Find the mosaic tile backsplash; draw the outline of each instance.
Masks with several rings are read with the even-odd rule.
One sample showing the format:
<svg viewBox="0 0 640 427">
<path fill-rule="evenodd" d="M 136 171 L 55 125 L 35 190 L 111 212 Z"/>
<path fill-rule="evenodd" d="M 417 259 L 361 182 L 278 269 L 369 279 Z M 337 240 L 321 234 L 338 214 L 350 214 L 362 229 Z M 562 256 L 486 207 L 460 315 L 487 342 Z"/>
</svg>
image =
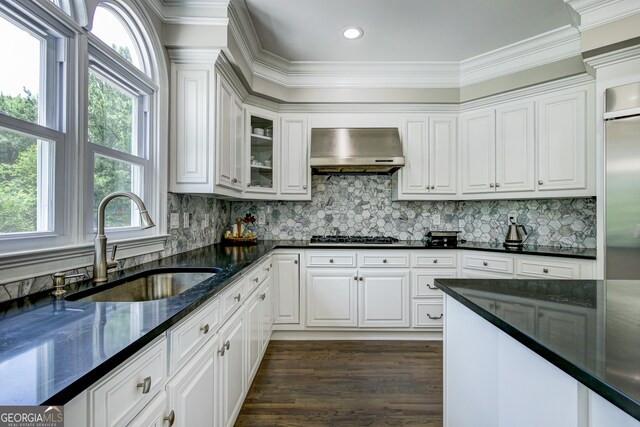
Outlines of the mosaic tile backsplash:
<svg viewBox="0 0 640 427">
<path fill-rule="evenodd" d="M 596 198 L 500 201 L 445 201 L 439 202 L 391 201 L 392 183 L 390 176 L 312 176 L 312 201 L 306 202 L 233 202 L 231 217 L 236 218 L 250 212 L 258 217 L 264 214 L 266 225 L 253 225 L 261 239 L 309 239 L 312 235 L 343 234 L 369 236 L 381 235 L 396 237 L 402 240 L 422 240 L 429 230 L 461 230 L 463 239 L 478 242 L 502 243 L 507 230 L 508 214 L 517 214 L 517 222 L 530 227 L 533 231 L 526 243 L 547 246 L 557 246 L 581 248 L 596 248 Z M 440 215 L 440 224 L 435 226 L 433 222 L 435 214 Z"/>
<path fill-rule="evenodd" d="M 207 196 L 188 195 L 168 193 L 168 216 L 172 213 L 191 212 L 191 226 L 185 230 L 182 217 L 180 214 L 180 228 L 168 230 L 169 236 L 164 251 L 119 260 L 119 269 L 127 268 L 198 248 L 218 242 L 230 223 L 230 202 Z M 52 280 L 49 274 L 23 280 L 6 283 L 0 283 L 0 302 L 16 298 L 46 290 L 52 287 Z M 84 273 L 88 277 L 92 277 L 92 265 L 81 268 L 67 271 L 68 274 Z M 203 222 L 205 214 L 209 214 L 209 224 L 205 227 Z M 169 217 L 167 223 L 171 222 Z"/>
</svg>

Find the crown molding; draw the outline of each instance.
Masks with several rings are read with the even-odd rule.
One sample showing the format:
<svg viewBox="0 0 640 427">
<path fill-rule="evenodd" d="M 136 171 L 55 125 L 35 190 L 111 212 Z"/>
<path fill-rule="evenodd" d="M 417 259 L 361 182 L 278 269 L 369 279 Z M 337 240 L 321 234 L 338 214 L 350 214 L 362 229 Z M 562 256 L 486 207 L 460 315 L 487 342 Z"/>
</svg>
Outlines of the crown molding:
<svg viewBox="0 0 640 427">
<path fill-rule="evenodd" d="M 636 14 L 640 13 L 640 0 L 564 0 L 566 4 L 580 16 L 578 28 L 583 31 L 627 17 Z"/>
<path fill-rule="evenodd" d="M 229 6 L 230 0 L 145 0 L 158 17 L 168 24 L 201 25 L 222 25 L 226 26 L 228 23 L 227 10 Z"/>
<path fill-rule="evenodd" d="M 342 114 L 355 113 L 401 113 L 444 114 L 457 114 L 460 110 L 459 104 L 396 104 L 390 103 L 368 104 L 355 104 L 351 103 L 345 104 L 338 104 L 311 103 L 307 104 L 279 104 L 278 112 L 294 114 L 297 113 L 338 113 Z"/>
<path fill-rule="evenodd" d="M 221 55 L 221 49 L 191 48 L 168 48 L 167 52 L 171 61 L 178 63 L 188 62 L 189 63 L 194 63 L 215 64 Z"/>
<path fill-rule="evenodd" d="M 557 80 L 507 92 L 466 102 L 460 103 L 460 111 L 463 112 L 506 102 L 529 99 L 533 96 L 556 92 L 560 90 L 573 88 L 595 83 L 595 79 L 587 73 L 578 75 Z"/>
<path fill-rule="evenodd" d="M 632 60 L 640 59 L 640 45 L 637 45 L 605 53 L 585 59 L 586 64 L 596 69 Z"/>
<path fill-rule="evenodd" d="M 550 63 L 578 55 L 581 53 L 580 33 L 573 27 L 568 25 L 480 55 L 464 60 L 460 64 L 460 80 L 461 86 L 466 86 Z"/>
</svg>

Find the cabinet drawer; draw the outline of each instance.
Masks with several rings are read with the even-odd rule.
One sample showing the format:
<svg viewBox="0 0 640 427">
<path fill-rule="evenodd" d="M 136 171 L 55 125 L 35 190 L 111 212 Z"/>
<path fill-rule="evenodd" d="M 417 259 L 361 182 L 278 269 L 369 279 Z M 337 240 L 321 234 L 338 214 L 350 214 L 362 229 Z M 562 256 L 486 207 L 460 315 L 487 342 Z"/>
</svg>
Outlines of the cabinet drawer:
<svg viewBox="0 0 640 427">
<path fill-rule="evenodd" d="M 218 298 L 205 304 L 205 306 L 168 332 L 170 355 L 170 373 L 175 372 L 193 354 L 206 342 L 208 338 L 214 335 L 220 322 L 220 302 Z"/>
<path fill-rule="evenodd" d="M 405 253 L 391 253 L 388 251 L 378 251 L 369 253 L 366 252 L 358 254 L 358 261 L 359 267 L 383 267 L 387 268 L 400 267 L 404 268 L 409 267 L 409 256 Z"/>
<path fill-rule="evenodd" d="M 412 285 L 412 298 L 427 298 L 431 297 L 442 298 L 443 293 L 439 288 L 435 287 L 434 282 L 436 278 L 455 278 L 456 274 L 455 270 L 430 270 L 426 271 L 412 271 L 412 275 L 411 279 Z"/>
<path fill-rule="evenodd" d="M 307 267 L 349 267 L 351 268 L 356 267 L 356 254 L 352 252 L 348 252 L 339 253 L 326 251 L 328 252 L 315 252 L 307 253 Z"/>
<path fill-rule="evenodd" d="M 457 267 L 457 254 L 453 253 L 454 252 L 444 254 L 440 253 L 433 253 L 426 251 L 428 253 L 413 254 L 412 259 L 412 267 L 423 268 L 453 268 Z"/>
<path fill-rule="evenodd" d="M 247 282 L 247 288 L 246 292 L 247 296 L 249 295 L 262 283 L 269 273 L 271 268 L 271 259 L 263 262 L 257 267 L 247 274 L 246 278 Z"/>
<path fill-rule="evenodd" d="M 246 278 L 244 278 L 234 284 L 226 291 L 222 295 L 220 299 L 221 309 L 221 322 L 223 322 L 243 303 L 246 298 L 246 290 L 245 288 Z"/>
<path fill-rule="evenodd" d="M 463 268 L 505 274 L 513 274 L 513 258 L 511 257 L 488 256 L 480 255 L 465 255 L 463 257 Z"/>
<path fill-rule="evenodd" d="M 576 279 L 581 277 L 580 272 L 580 264 L 575 262 L 553 261 L 540 260 L 540 261 L 516 259 L 516 272 L 517 276 L 544 278 L 549 277 L 564 279 Z"/>
<path fill-rule="evenodd" d="M 116 373 L 110 376 L 89 391 L 91 409 L 92 425 L 98 427 L 110 427 L 125 424 L 148 403 L 157 393 L 163 389 L 166 378 L 167 341 L 164 337 L 135 357 Z"/>
<path fill-rule="evenodd" d="M 414 308 L 413 325 L 416 328 L 441 328 L 443 324 L 443 303 L 439 302 L 440 303 L 424 302 L 420 301 L 413 304 Z"/>
</svg>

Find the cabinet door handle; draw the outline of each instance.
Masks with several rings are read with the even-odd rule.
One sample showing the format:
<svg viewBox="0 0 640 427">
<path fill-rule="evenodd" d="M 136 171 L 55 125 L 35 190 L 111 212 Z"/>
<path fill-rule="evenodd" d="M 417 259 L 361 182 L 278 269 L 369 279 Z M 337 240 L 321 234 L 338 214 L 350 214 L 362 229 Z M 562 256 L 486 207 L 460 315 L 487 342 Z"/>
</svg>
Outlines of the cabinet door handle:
<svg viewBox="0 0 640 427">
<path fill-rule="evenodd" d="M 329 261 L 330 263 L 334 263 L 334 259 L 330 259 Z"/>
<path fill-rule="evenodd" d="M 307 189 L 307 185 L 303 185 L 303 189 L 306 190 Z"/>
<path fill-rule="evenodd" d="M 298 260 L 294 260 L 294 262 L 293 260 L 294 264 L 298 264 Z"/>
<path fill-rule="evenodd" d="M 218 353 L 222 358 L 225 354 L 226 350 L 224 345 L 218 350 Z"/>
<path fill-rule="evenodd" d="M 387 264 L 386 263 L 389 261 L 387 259 L 383 259 L 383 263 Z"/>
<path fill-rule="evenodd" d="M 543 273 L 549 273 L 549 269 L 547 268 L 543 268 Z"/>
<path fill-rule="evenodd" d="M 437 290 L 438 288 L 434 286 L 432 286 L 428 284 L 427 283 L 427 287 L 432 290 Z"/>
<path fill-rule="evenodd" d="M 543 185 L 544 181 L 543 183 L 543 180 L 538 180 L 538 185 Z"/>
<path fill-rule="evenodd" d="M 138 383 L 137 386 L 138 388 L 142 388 L 142 394 L 146 394 L 150 392 L 152 382 L 151 377 L 148 377 L 144 378 L 142 383 Z"/>
<path fill-rule="evenodd" d="M 231 341 L 227 340 L 224 345 L 225 348 L 226 346 L 226 350 L 229 350 L 230 348 L 230 342 Z"/>
<path fill-rule="evenodd" d="M 486 266 L 484 267 L 488 266 L 488 262 L 484 261 L 483 262 L 483 266 Z"/>
<path fill-rule="evenodd" d="M 495 187 L 494 186 L 494 183 L 490 183 L 489 186 L 491 188 Z"/>
<path fill-rule="evenodd" d="M 259 279 L 257 276 L 254 280 L 254 282 L 258 283 Z"/>
<path fill-rule="evenodd" d="M 260 295 L 260 300 L 264 301 L 266 297 L 266 293 L 264 293 Z"/>
<path fill-rule="evenodd" d="M 432 185 L 430 187 L 431 190 L 435 189 L 435 187 L 436 186 Z"/>
<path fill-rule="evenodd" d="M 171 410 L 168 416 L 164 417 L 163 419 L 164 421 L 168 421 L 169 425 L 169 427 L 171 427 L 174 425 L 175 421 L 175 412 L 172 410 Z"/>
<path fill-rule="evenodd" d="M 199 329 L 206 335 L 209 331 L 209 324 L 206 324 Z"/>
<path fill-rule="evenodd" d="M 495 186 L 496 188 L 500 187 L 500 183 L 496 183 Z"/>
<path fill-rule="evenodd" d="M 359 281 L 363 281 L 364 280 L 363 277 L 359 277 Z"/>
<path fill-rule="evenodd" d="M 238 303 L 241 299 L 241 294 L 239 293 L 234 297 L 234 301 L 235 299 Z"/>
<path fill-rule="evenodd" d="M 435 264 L 439 261 L 436 259 L 434 259 L 433 262 Z"/>
<path fill-rule="evenodd" d="M 432 320 L 439 320 L 443 318 L 443 314 L 440 314 L 442 315 L 436 317 L 432 316 L 428 313 L 427 314 L 428 318 Z"/>
<path fill-rule="evenodd" d="M 355 276 L 354 279 L 355 280 L 357 281 L 359 279 L 358 276 Z"/>
</svg>

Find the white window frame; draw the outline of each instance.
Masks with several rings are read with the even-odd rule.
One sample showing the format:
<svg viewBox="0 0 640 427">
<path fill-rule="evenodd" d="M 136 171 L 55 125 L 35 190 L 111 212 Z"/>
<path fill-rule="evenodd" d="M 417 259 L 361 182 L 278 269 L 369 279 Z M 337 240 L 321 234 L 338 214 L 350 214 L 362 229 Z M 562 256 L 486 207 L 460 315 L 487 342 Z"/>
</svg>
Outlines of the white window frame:
<svg viewBox="0 0 640 427">
<path fill-rule="evenodd" d="M 0 113 L 0 128 L 36 139 L 46 140 L 52 143 L 51 150 L 45 150 L 39 143 L 38 150 L 38 190 L 37 217 L 39 230 L 45 222 L 50 229 L 45 231 L 6 233 L 0 234 L 0 253 L 33 249 L 45 246 L 55 246 L 67 243 L 69 239 L 65 218 L 69 210 L 67 193 L 65 189 L 65 161 L 68 151 L 68 145 L 65 122 L 65 112 L 58 106 L 65 105 L 67 100 L 68 56 L 69 33 L 60 28 L 54 20 L 35 19 L 29 9 L 0 4 L 0 11 L 3 18 L 42 41 L 41 56 L 40 90 L 38 102 L 39 116 L 44 122 L 36 124 Z M 41 191 L 46 187 L 47 191 Z"/>
<path fill-rule="evenodd" d="M 25 237 L 23 232 L 4 247 L 0 238 L 0 274 L 3 283 L 31 278 L 47 274 L 91 265 L 93 257 L 93 233 L 87 233 L 88 224 L 93 225 L 93 217 L 88 223 L 85 219 L 88 200 L 85 179 L 88 173 L 87 102 L 89 50 L 94 64 L 107 64 L 131 67 L 131 74 L 153 91 L 153 97 L 147 97 L 148 125 L 148 168 L 151 179 L 147 179 L 144 200 L 157 226 L 140 233 L 107 231 L 109 245 L 119 244 L 118 259 L 164 251 L 168 236 L 166 232 L 167 217 L 168 123 L 168 70 L 162 44 L 156 32 L 154 23 L 136 0 L 106 0 L 100 3 L 124 12 L 121 17 L 130 27 L 139 32 L 139 41 L 150 56 L 144 58 L 145 72 L 140 71 L 83 27 L 89 24 L 85 0 L 62 0 L 68 6 L 62 10 L 48 0 L 28 0 L 12 2 L 0 1 L 0 12 L 10 15 L 16 14 L 31 25 L 49 31 L 59 38 L 56 51 L 58 59 L 64 62 L 54 64 L 60 83 L 54 92 L 56 103 L 50 107 L 59 114 L 56 119 L 59 125 L 57 129 L 32 124 L 4 115 L 0 116 L 0 126 L 28 134 L 37 131 L 37 136 L 55 142 L 55 184 L 56 208 L 63 208 L 62 213 L 56 212 L 56 233 Z"/>
</svg>

